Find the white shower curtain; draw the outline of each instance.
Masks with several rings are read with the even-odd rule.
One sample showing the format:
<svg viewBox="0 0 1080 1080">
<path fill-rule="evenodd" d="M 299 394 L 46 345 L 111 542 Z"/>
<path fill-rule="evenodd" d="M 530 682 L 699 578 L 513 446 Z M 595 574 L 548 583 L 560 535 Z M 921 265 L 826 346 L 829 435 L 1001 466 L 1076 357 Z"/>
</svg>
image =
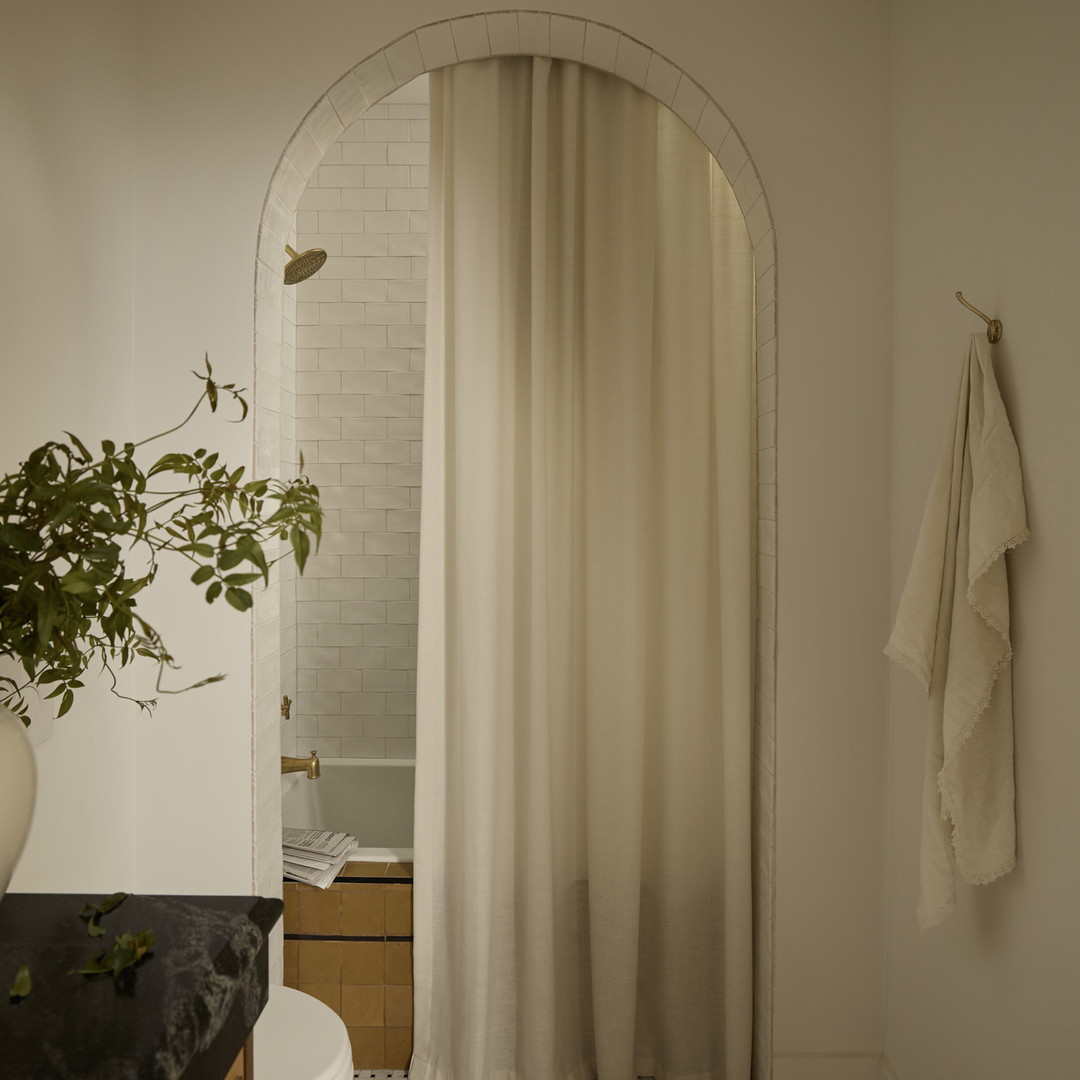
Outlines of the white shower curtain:
<svg viewBox="0 0 1080 1080">
<path fill-rule="evenodd" d="M 467 63 L 432 74 L 431 208 L 420 590 L 415 899 L 415 1080 L 629 1080 L 633 1077 L 744 1080 L 749 1077 L 751 1008 L 750 788 L 753 608 L 753 259 L 733 192 L 702 144 L 675 116 L 626 82 L 569 62 L 517 57 Z"/>
</svg>

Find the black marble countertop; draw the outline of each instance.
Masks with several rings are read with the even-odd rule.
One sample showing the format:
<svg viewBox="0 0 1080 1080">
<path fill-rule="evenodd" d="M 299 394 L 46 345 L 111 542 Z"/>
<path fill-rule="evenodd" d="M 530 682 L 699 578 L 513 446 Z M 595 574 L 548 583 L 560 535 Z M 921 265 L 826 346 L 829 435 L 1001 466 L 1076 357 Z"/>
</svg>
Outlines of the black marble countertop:
<svg viewBox="0 0 1080 1080">
<path fill-rule="evenodd" d="M 0 902 L 0 1078 L 14 1080 L 222 1080 L 266 1003 L 268 991 L 267 938 L 283 909 L 281 900 L 247 896 L 131 896 L 100 920 L 106 936 L 92 939 L 79 915 L 85 901 L 100 903 L 102 897 L 70 894 L 7 894 Z M 90 978 L 71 973 L 111 944 L 116 934 L 152 929 L 156 939 L 150 956 L 136 968 L 133 992 L 118 992 L 110 976 Z M 9 1001 L 8 992 L 22 963 L 30 965 L 32 992 L 20 1001 Z"/>
</svg>

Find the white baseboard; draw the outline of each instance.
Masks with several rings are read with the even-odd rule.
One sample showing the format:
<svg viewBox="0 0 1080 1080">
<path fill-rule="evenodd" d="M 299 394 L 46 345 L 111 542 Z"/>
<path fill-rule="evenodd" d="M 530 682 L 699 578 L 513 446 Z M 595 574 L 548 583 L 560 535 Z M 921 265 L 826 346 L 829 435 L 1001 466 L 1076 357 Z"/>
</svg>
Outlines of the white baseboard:
<svg viewBox="0 0 1080 1080">
<path fill-rule="evenodd" d="M 881 1055 L 876 1052 L 799 1053 L 795 1052 L 774 1052 L 772 1080 L 884 1080 L 894 1080 L 891 1076 L 881 1071 Z"/>
</svg>

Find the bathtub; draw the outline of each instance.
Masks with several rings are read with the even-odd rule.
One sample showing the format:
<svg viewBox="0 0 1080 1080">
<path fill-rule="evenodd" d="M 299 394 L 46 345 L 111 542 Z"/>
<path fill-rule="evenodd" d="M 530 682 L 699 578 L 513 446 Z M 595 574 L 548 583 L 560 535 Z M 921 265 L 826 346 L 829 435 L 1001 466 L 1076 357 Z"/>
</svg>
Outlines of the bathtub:
<svg viewBox="0 0 1080 1080">
<path fill-rule="evenodd" d="M 360 849 L 351 857 L 357 861 L 413 861 L 413 804 L 415 781 L 415 762 L 411 760 L 380 759 L 322 758 L 320 779 L 310 781 L 303 772 L 282 775 L 282 821 L 284 827 L 343 831 L 357 837 Z"/>
</svg>

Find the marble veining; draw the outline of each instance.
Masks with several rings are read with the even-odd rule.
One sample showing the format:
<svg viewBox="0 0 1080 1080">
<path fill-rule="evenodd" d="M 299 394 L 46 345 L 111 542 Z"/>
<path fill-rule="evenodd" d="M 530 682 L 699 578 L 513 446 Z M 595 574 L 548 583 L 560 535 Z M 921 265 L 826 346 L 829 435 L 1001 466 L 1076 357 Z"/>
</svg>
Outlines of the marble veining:
<svg viewBox="0 0 1080 1080">
<path fill-rule="evenodd" d="M 78 916 L 86 896 L 8 893 L 0 903 L 0 982 L 12 979 L 20 964 L 29 964 L 34 987 L 23 1001 L 0 1004 L 0 1074 L 7 1080 L 192 1080 L 225 1075 L 266 1002 L 268 991 L 267 937 L 283 910 L 281 900 L 255 897 L 131 896 L 101 920 L 107 936 L 95 942 Z M 108 947 L 115 934 L 150 927 L 156 936 L 151 956 L 136 969 L 133 993 L 120 993 L 108 976 L 91 979 L 72 974 L 96 952 Z"/>
<path fill-rule="evenodd" d="M 171 949 L 162 959 L 169 972 L 169 987 L 164 1006 L 162 1046 L 155 1056 L 165 1078 L 177 1080 L 196 1053 L 206 1050 L 218 1035 L 235 1003 L 239 1002 L 245 1024 L 252 1028 L 265 1002 L 264 988 L 260 983 L 255 960 L 265 938 L 260 929 L 245 916 L 198 907 L 180 900 L 156 901 L 167 903 L 189 922 L 191 937 L 183 946 Z M 207 952 L 204 942 L 224 938 L 225 945 L 216 957 Z M 189 985 L 196 988 L 194 997 L 188 990 Z"/>
</svg>

